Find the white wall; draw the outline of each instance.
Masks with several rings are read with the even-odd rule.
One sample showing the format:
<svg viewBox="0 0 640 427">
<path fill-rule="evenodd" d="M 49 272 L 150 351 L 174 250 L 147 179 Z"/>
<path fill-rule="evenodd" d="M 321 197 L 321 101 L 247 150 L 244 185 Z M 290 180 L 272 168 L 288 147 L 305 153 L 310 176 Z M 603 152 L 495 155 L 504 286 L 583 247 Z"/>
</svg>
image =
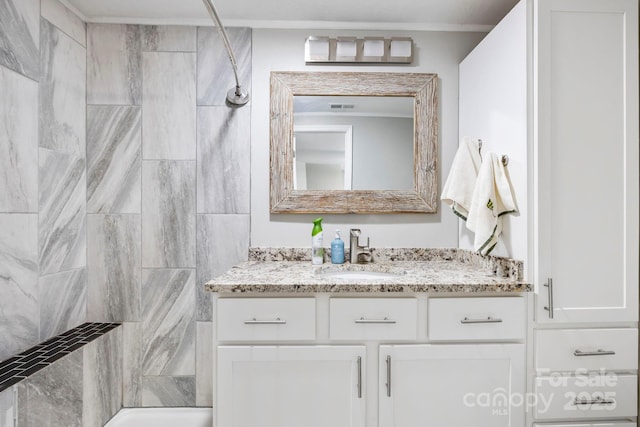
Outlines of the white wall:
<svg viewBox="0 0 640 427">
<path fill-rule="evenodd" d="M 503 216 L 503 232 L 501 241 L 492 254 L 507 256 L 522 260 L 527 259 L 527 129 L 527 25 L 526 2 L 520 2 L 484 40 L 460 63 L 460 135 L 483 139 L 482 153 L 495 152 L 499 155 L 506 154 L 509 158 L 508 171 L 510 175 L 520 213 L 516 216 L 511 214 Z M 473 236 L 461 221 L 460 234 L 460 248 L 473 249 Z"/>
<path fill-rule="evenodd" d="M 429 32 L 385 32 L 289 30 L 254 29 L 252 49 L 252 112 L 251 129 L 252 133 L 251 154 L 251 245 L 259 247 L 310 247 L 311 220 L 318 215 L 269 214 L 269 77 L 271 71 L 341 71 L 414 72 L 435 73 L 439 74 L 440 84 L 439 174 L 439 188 L 441 188 L 458 145 L 458 64 L 486 34 L 480 33 Z M 350 228 L 361 227 L 364 236 L 370 236 L 372 247 L 458 247 L 457 218 L 451 212 L 440 209 L 437 214 L 373 215 L 324 215 L 325 231 L 333 232 L 336 227 L 344 231 Z M 400 36 L 407 35 L 413 37 L 416 49 L 414 64 L 407 66 L 306 66 L 304 62 L 304 41 L 308 35 L 347 36 Z"/>
</svg>

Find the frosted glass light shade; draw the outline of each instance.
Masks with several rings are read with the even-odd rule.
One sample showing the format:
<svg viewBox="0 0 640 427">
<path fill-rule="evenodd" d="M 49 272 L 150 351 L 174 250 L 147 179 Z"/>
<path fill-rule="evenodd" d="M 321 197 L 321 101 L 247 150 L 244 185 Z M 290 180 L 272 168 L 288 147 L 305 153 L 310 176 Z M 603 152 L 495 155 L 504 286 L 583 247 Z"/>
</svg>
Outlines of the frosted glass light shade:
<svg viewBox="0 0 640 427">
<path fill-rule="evenodd" d="M 406 58 L 412 56 L 412 41 L 408 40 L 396 40 L 392 39 L 390 47 L 390 56 L 395 57 L 402 57 Z"/>
<path fill-rule="evenodd" d="M 363 56 L 368 57 L 380 57 L 384 56 L 384 46 L 385 44 L 383 39 L 364 39 L 364 45 Z"/>
<path fill-rule="evenodd" d="M 338 39 L 336 47 L 336 57 L 351 57 L 355 58 L 357 53 L 356 44 L 355 39 L 350 39 L 344 40 Z"/>
<path fill-rule="evenodd" d="M 330 44 L 328 38 L 308 38 L 306 45 L 306 54 L 307 60 L 325 61 L 329 59 Z"/>
</svg>

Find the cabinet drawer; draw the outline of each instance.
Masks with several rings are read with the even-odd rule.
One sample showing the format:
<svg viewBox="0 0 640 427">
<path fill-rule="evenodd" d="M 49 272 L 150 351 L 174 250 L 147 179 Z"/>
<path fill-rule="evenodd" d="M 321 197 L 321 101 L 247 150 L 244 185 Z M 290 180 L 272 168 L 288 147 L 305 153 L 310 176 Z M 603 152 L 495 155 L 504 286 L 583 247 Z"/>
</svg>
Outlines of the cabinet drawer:
<svg viewBox="0 0 640 427">
<path fill-rule="evenodd" d="M 330 300 L 330 338 L 336 340 L 415 340 L 417 333 L 417 301 L 413 298 L 336 298 Z"/>
<path fill-rule="evenodd" d="M 536 330 L 535 335 L 535 363 L 538 373 L 553 371 L 567 371 L 574 372 L 577 368 L 592 371 L 605 370 L 636 370 L 638 362 L 638 329 L 573 329 L 569 330 Z"/>
<path fill-rule="evenodd" d="M 516 297 L 482 297 L 480 298 L 430 298 L 428 306 L 428 328 L 430 340 L 439 341 L 472 340 L 500 340 L 525 339 L 525 329 L 526 311 L 524 298 Z"/>
<path fill-rule="evenodd" d="M 315 320 L 316 316 L 315 298 L 234 298 L 228 299 L 222 298 L 217 301 L 217 337 L 219 341 L 274 341 L 313 340 L 316 336 Z"/>
<path fill-rule="evenodd" d="M 591 376 L 580 375 L 574 376 L 560 376 L 540 377 L 536 378 L 536 388 L 537 404 L 535 410 L 535 418 L 540 419 L 573 419 L 635 417 L 637 413 L 637 377 L 633 375 L 598 374 Z"/>
</svg>

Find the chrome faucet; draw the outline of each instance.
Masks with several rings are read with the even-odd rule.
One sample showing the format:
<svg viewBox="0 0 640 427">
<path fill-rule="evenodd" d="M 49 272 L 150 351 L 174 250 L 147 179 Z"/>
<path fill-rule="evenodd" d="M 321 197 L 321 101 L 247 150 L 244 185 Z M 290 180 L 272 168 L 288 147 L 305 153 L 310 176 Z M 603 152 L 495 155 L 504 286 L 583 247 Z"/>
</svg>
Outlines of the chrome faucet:
<svg viewBox="0 0 640 427">
<path fill-rule="evenodd" d="M 361 230 L 359 229 L 350 229 L 350 263 L 352 264 L 363 263 L 367 263 L 371 262 L 370 241 L 368 237 L 366 246 L 360 246 L 359 241 Z"/>
</svg>

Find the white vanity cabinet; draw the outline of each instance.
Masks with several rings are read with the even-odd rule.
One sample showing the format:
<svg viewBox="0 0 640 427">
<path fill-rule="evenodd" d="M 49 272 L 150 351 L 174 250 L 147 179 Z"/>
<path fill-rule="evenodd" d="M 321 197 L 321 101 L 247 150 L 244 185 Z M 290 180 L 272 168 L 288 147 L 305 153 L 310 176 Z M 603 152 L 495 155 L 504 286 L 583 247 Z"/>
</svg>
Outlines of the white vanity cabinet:
<svg viewBox="0 0 640 427">
<path fill-rule="evenodd" d="M 365 401 L 363 393 L 365 361 L 365 346 L 220 346 L 217 350 L 217 426 L 234 427 L 326 427 L 330 426 L 365 427 Z"/>
<path fill-rule="evenodd" d="M 533 175 L 535 185 L 535 232 L 534 275 L 538 285 L 537 322 L 552 323 L 638 322 L 638 202 L 639 198 L 638 79 L 638 0 L 536 0 L 534 12 L 536 35 L 534 42 L 535 58 L 533 68 L 534 99 L 537 106 L 533 112 L 535 124 Z"/>
<path fill-rule="evenodd" d="M 518 405 L 510 405 L 524 396 L 525 385 L 524 344 L 460 344 L 456 345 L 384 345 L 380 347 L 379 388 L 380 426 L 391 427 L 422 427 L 426 425 L 442 426 L 507 427 L 524 426 L 524 402 Z"/>
<path fill-rule="evenodd" d="M 363 297 L 312 293 L 311 296 L 282 298 L 268 295 L 245 298 L 214 298 L 214 312 L 217 326 L 214 330 L 215 359 L 214 382 L 214 427 L 366 427 L 396 427 L 466 425 L 477 427 L 525 427 L 524 405 L 509 405 L 525 394 L 525 337 L 526 299 L 525 295 L 468 297 L 452 296 L 438 298 L 423 294 Z"/>
</svg>

